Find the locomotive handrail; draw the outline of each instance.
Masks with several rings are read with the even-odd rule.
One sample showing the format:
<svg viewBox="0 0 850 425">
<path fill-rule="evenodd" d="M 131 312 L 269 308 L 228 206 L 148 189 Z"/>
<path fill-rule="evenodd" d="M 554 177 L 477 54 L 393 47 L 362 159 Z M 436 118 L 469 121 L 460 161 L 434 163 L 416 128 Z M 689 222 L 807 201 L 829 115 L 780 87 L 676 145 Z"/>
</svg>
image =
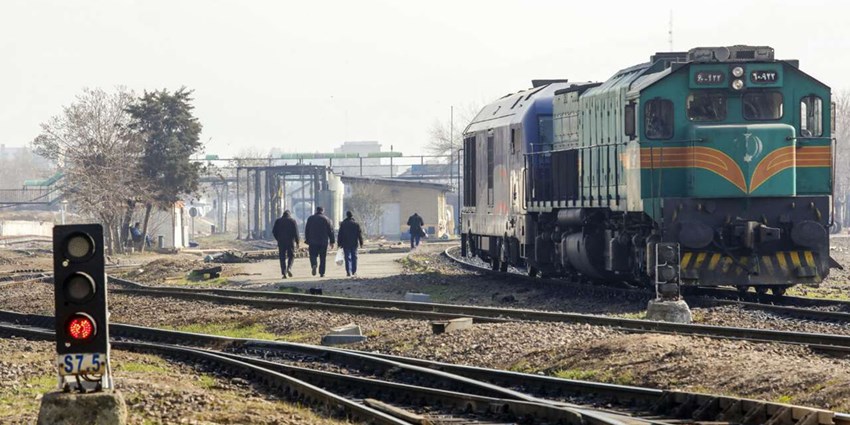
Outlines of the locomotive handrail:
<svg viewBox="0 0 850 425">
<path fill-rule="evenodd" d="M 806 136 L 796 137 L 798 136 L 790 137 L 786 137 L 786 141 L 797 140 L 805 141 L 808 140 L 830 140 L 830 192 L 831 196 L 834 196 L 835 184 L 836 156 L 835 154 L 837 146 L 837 138 L 829 136 Z M 830 202 L 831 206 L 830 211 L 830 217 L 828 227 L 833 227 L 835 223 L 835 202 Z"/>
<path fill-rule="evenodd" d="M 663 166 L 659 167 L 658 180 L 658 185 L 657 197 L 655 192 L 656 183 L 655 174 L 656 176 L 655 159 L 655 149 L 658 148 L 662 151 L 659 156 L 660 163 L 663 164 L 664 147 L 669 144 L 676 143 L 690 144 L 692 148 L 695 143 L 706 141 L 705 139 L 699 138 L 687 139 L 665 142 L 660 146 L 649 146 L 650 152 L 650 191 L 653 199 L 663 199 L 662 189 L 663 177 Z M 659 217 L 659 206 L 658 201 L 652 201 L 653 216 Z M 661 225 L 661 235 L 663 238 L 666 228 L 666 226 Z M 663 223 L 664 218 L 663 216 L 664 210 L 661 208 L 660 215 Z"/>
<path fill-rule="evenodd" d="M 835 173 L 836 167 L 835 163 L 836 159 L 837 138 L 832 137 L 830 141 L 831 148 L 830 153 L 831 167 L 830 172 L 831 176 L 830 185 L 830 192 L 831 196 L 834 196 L 835 184 Z M 831 200 L 830 205 L 830 217 L 829 228 L 833 227 L 835 223 L 835 202 Z"/>
<path fill-rule="evenodd" d="M 687 139 L 668 141 L 661 141 L 662 145 L 663 146 L 658 146 L 657 147 L 662 148 L 666 145 L 677 143 L 686 143 L 705 142 L 706 140 L 707 139 L 700 138 L 697 138 L 693 139 Z M 652 148 L 657 146 L 651 146 L 649 147 Z"/>
<path fill-rule="evenodd" d="M 545 151 L 531 152 L 523 154 L 526 156 L 542 154 L 550 154 L 558 152 L 563 152 L 573 150 L 580 150 L 596 148 L 605 147 L 619 146 L 623 146 L 628 144 L 628 142 L 624 142 L 622 143 L 612 143 L 596 145 L 584 146 L 579 146 L 574 148 L 560 149 L 555 150 L 555 149 Z"/>
<path fill-rule="evenodd" d="M 823 136 L 803 136 L 799 137 L 795 136 L 790 136 L 785 138 L 787 141 L 794 140 L 826 140 L 835 141 L 835 137 Z"/>
</svg>

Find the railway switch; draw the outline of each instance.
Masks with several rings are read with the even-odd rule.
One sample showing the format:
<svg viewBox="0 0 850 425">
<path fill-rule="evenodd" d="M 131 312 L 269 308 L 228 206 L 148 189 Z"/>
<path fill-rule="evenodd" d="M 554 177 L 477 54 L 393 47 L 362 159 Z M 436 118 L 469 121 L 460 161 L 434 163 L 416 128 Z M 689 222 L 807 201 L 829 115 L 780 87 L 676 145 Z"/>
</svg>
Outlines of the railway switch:
<svg viewBox="0 0 850 425">
<path fill-rule="evenodd" d="M 54 226 L 53 234 L 56 348 L 60 390 L 69 391 L 73 388 L 84 392 L 112 388 L 109 373 L 109 339 L 103 230 L 100 224 Z"/>
</svg>

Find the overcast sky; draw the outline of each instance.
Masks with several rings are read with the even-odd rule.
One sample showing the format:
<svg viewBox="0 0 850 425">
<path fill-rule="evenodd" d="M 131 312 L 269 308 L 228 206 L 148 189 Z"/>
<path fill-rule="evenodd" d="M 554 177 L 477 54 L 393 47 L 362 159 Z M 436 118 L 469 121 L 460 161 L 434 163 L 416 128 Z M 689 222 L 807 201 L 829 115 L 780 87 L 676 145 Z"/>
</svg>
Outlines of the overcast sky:
<svg viewBox="0 0 850 425">
<path fill-rule="evenodd" d="M 624 1 L 411 1 L 407 0 L 275 1 L 146 0 L 60 1 L 2 0 L 0 10 L 0 144 L 24 146 L 38 134 L 39 123 L 60 112 L 85 87 L 126 86 L 134 90 L 188 87 L 195 90 L 196 113 L 203 124 L 207 152 L 228 156 L 247 149 L 265 152 L 274 147 L 286 152 L 325 152 L 347 140 L 376 140 L 406 154 L 420 153 L 428 140 L 428 129 L 436 119 L 448 120 L 451 105 L 461 110 L 530 86 L 532 78 L 568 78 L 572 80 L 604 80 L 619 69 L 645 61 L 654 52 L 668 50 L 668 15 L 673 11 L 674 49 L 733 44 L 771 45 L 779 58 L 799 58 L 803 70 L 836 89 L 850 88 L 850 3 L 839 1 Z"/>
</svg>

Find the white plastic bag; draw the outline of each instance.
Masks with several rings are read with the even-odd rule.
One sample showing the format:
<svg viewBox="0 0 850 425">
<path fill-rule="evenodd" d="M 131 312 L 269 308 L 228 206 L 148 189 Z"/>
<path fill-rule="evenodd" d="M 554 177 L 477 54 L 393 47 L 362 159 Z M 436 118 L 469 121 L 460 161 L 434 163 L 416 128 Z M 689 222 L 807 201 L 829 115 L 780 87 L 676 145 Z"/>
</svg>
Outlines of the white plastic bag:
<svg viewBox="0 0 850 425">
<path fill-rule="evenodd" d="M 342 248 L 338 248 L 335 259 L 335 263 L 339 266 L 343 265 L 344 261 L 344 253 Z"/>
</svg>

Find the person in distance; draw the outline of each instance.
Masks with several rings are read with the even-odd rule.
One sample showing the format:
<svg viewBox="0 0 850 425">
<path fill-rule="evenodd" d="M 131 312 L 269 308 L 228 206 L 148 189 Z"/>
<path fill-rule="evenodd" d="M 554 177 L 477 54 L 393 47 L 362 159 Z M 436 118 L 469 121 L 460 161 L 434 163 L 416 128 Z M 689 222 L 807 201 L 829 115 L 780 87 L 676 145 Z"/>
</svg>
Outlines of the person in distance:
<svg viewBox="0 0 850 425">
<path fill-rule="evenodd" d="M 357 265 L 357 253 L 358 247 L 363 247 L 363 240 L 362 229 L 359 223 L 354 219 L 352 211 L 347 211 L 345 219 L 340 223 L 337 241 L 339 247 L 343 249 L 346 273 L 347 276 L 352 276 L 356 277 Z"/>
<path fill-rule="evenodd" d="M 415 211 L 414 214 L 408 218 L 407 224 L 409 227 L 411 250 L 419 246 L 421 238 L 425 236 L 424 227 L 424 221 L 421 216 L 418 215 Z"/>
<path fill-rule="evenodd" d="M 294 251 L 299 247 L 300 243 L 296 220 L 292 218 L 289 210 L 285 210 L 282 216 L 275 221 L 272 232 L 274 237 L 277 241 L 279 250 L 279 258 L 282 276 L 285 279 L 293 276 L 291 270 L 294 260 Z"/>
<path fill-rule="evenodd" d="M 305 227 L 305 241 L 309 247 L 309 255 L 313 277 L 317 271 L 317 259 L 318 261 L 318 272 L 321 277 L 325 276 L 326 266 L 326 258 L 329 245 L 332 250 L 335 240 L 335 238 L 331 222 L 323 213 L 324 209 L 321 207 L 316 207 L 316 213 L 308 218 Z"/>
</svg>

